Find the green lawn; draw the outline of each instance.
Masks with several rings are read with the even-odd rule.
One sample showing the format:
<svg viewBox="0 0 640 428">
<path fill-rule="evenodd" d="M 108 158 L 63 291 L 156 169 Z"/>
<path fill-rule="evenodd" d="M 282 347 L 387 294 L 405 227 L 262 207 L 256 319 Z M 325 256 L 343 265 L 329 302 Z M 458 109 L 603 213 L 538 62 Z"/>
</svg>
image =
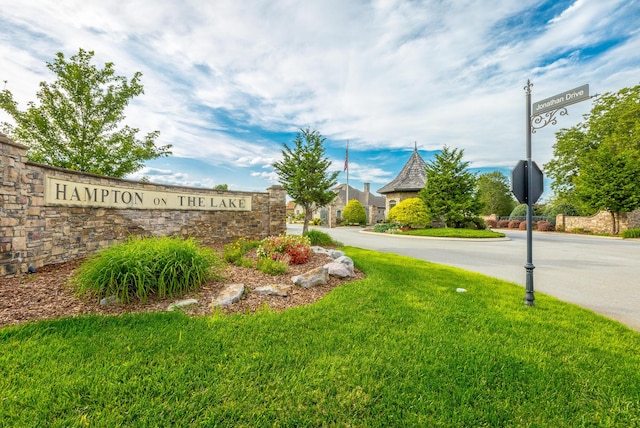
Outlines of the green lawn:
<svg viewBox="0 0 640 428">
<path fill-rule="evenodd" d="M 345 249 L 368 278 L 339 287 L 319 302 L 280 313 L 265 311 L 258 314 L 191 318 L 176 312 L 115 317 L 95 316 L 35 323 L 0 329 L 0 426 L 269 426 L 313 427 L 322 426 L 518 426 L 553 427 L 608 426 L 625 427 L 640 426 L 640 333 L 578 307 L 538 294 L 535 308 L 523 305 L 524 289 L 513 284 L 472 273 L 399 256 L 351 248 Z M 455 292 L 461 286 L 467 293 Z"/>
<path fill-rule="evenodd" d="M 462 238 L 496 238 L 505 237 L 504 233 L 488 230 L 478 230 L 458 228 L 429 228 L 425 229 L 416 229 L 398 233 L 404 235 L 416 236 L 433 237 Z"/>
</svg>

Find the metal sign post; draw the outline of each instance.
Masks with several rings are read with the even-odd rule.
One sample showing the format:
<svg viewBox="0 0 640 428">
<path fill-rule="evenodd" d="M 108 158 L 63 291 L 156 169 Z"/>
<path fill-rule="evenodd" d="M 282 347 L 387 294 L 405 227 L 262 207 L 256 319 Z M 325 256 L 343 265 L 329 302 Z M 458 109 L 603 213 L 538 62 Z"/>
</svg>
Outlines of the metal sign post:
<svg viewBox="0 0 640 428">
<path fill-rule="evenodd" d="M 542 193 L 543 176 L 536 164 L 532 161 L 531 150 L 531 138 L 536 129 L 541 129 L 549 124 L 557 124 L 556 113 L 562 116 L 567 114 L 566 106 L 589 99 L 589 85 L 586 84 L 535 103 L 532 108 L 531 95 L 532 84 L 529 79 L 524 89 L 526 96 L 526 160 L 520 162 L 512 172 L 512 191 L 521 203 L 527 202 L 526 221 L 527 243 L 527 259 L 524 266 L 526 270 L 526 282 L 525 305 L 534 307 L 534 281 L 533 272 L 534 268 L 532 254 L 532 231 L 533 205 Z"/>
<path fill-rule="evenodd" d="M 526 223 L 527 245 L 527 258 L 524 266 L 526 271 L 526 282 L 525 305 L 530 306 L 534 306 L 534 281 L 533 272 L 534 268 L 532 256 L 532 229 L 533 207 L 532 198 L 528 196 L 532 194 L 532 186 L 533 180 L 532 173 L 533 169 L 531 151 L 531 137 L 532 133 L 531 124 L 531 87 L 533 86 L 529 80 L 525 87 L 526 101 L 526 123 L 527 127 L 526 138 L 526 161 L 527 177 L 526 181 L 527 187 L 527 200 Z"/>
</svg>

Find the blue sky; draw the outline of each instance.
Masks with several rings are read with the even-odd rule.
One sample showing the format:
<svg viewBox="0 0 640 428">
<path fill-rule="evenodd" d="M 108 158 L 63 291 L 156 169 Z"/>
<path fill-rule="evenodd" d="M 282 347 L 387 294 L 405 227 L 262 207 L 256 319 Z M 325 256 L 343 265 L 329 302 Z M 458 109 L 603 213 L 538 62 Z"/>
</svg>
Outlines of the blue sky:
<svg viewBox="0 0 640 428">
<path fill-rule="evenodd" d="M 635 0 L 519 1 L 404 0 L 390 1 L 330 0 L 202 1 L 134 0 L 125 1 L 69 0 L 0 0 L 0 84 L 6 85 L 24 110 L 28 101 L 34 101 L 39 82 L 54 80 L 46 65 L 61 51 L 69 58 L 81 48 L 95 51 L 95 63 L 114 62 L 117 73 L 129 77 L 140 70 L 145 93 L 129 105 L 125 122 L 145 133 L 159 129 L 158 145 L 173 144 L 173 156 L 150 161 L 133 179 L 146 175 L 154 182 L 202 187 L 228 184 L 231 190 L 263 191 L 278 181 L 271 164 L 280 158 L 283 143 L 290 143 L 300 128 L 316 129 L 326 137 L 326 152 L 343 183 L 345 148 L 349 141 L 349 183 L 360 190 L 367 181 L 375 191 L 396 177 L 416 145 L 427 162 L 445 145 L 464 150 L 464 158 L 475 172 L 508 171 L 525 155 L 525 94 L 523 88 L 529 78 L 533 83 L 533 102 L 587 83 L 592 94 L 614 91 L 640 83 L 640 2 Z M 556 131 L 579 123 L 591 107 L 591 100 L 568 107 L 569 115 L 533 135 L 533 159 L 541 166 L 550 160 Z M 10 119 L 0 112 L 0 122 Z"/>
</svg>

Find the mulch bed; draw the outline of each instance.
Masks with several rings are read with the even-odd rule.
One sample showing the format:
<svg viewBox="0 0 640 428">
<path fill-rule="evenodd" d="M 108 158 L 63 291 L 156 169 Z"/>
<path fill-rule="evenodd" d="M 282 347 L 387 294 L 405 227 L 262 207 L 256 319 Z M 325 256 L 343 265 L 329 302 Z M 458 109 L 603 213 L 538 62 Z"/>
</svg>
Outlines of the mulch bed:
<svg viewBox="0 0 640 428">
<path fill-rule="evenodd" d="M 331 260 L 326 255 L 314 253 L 308 263 L 300 265 L 290 265 L 288 273 L 277 276 L 271 276 L 252 268 L 245 268 L 232 265 L 227 266 L 223 273 L 224 281 L 206 283 L 199 290 L 177 298 L 162 299 L 152 296 L 145 302 L 118 303 L 109 305 L 100 305 L 98 298 L 77 297 L 67 283 L 82 261 L 78 260 L 42 267 L 33 274 L 25 274 L 11 278 L 0 278 L 0 326 L 15 325 L 37 320 L 70 317 L 87 314 L 117 315 L 126 313 L 166 311 L 171 303 L 184 299 L 195 298 L 199 303 L 184 307 L 184 312 L 193 316 L 199 316 L 212 314 L 211 302 L 224 287 L 231 283 L 243 283 L 250 291 L 260 286 L 277 283 L 292 284 L 292 277 L 306 272 L 316 267 L 322 266 Z M 331 277 L 328 284 L 307 289 L 295 285 L 287 297 L 271 296 L 248 292 L 240 302 L 221 309 L 227 313 L 252 313 L 266 305 L 270 308 L 278 311 L 315 302 L 339 285 L 365 277 L 362 273 L 356 270 L 356 277 L 342 279 Z"/>
</svg>

